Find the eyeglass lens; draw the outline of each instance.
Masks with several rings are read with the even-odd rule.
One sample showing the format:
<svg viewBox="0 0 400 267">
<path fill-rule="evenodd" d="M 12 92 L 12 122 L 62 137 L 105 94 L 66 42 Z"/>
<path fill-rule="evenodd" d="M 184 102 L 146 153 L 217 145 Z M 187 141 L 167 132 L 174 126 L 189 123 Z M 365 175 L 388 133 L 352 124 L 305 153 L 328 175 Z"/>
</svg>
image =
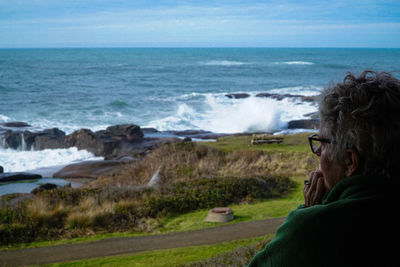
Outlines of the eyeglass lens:
<svg viewBox="0 0 400 267">
<path fill-rule="evenodd" d="M 313 152 L 315 153 L 319 148 L 321 146 L 321 142 L 316 140 L 312 140 L 311 143 Z"/>
</svg>

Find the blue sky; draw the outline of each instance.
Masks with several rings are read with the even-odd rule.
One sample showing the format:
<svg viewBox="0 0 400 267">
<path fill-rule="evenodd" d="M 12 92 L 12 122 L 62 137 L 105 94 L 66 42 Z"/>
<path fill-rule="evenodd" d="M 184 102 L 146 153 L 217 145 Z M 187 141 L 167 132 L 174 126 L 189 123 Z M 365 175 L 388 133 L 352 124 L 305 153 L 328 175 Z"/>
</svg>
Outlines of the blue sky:
<svg viewBox="0 0 400 267">
<path fill-rule="evenodd" d="M 246 1 L 226 0 L 209 1 L 105 0 L 0 0 L 0 47 L 161 47 L 298 47 L 400 47 L 400 0 L 340 0 L 334 1 L 312 0 L 262 1 L 250 0 Z"/>
</svg>

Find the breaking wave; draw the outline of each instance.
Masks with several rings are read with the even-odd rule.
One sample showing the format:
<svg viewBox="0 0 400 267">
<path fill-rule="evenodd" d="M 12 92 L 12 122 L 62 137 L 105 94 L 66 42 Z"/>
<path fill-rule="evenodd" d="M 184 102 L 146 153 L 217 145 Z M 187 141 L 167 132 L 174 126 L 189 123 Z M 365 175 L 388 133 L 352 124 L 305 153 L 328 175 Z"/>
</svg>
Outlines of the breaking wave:
<svg viewBox="0 0 400 267">
<path fill-rule="evenodd" d="M 151 122 L 144 127 L 152 127 L 161 131 L 178 130 L 197 129 L 220 133 L 261 132 L 275 132 L 286 128 L 288 121 L 298 119 L 304 118 L 302 115 L 316 111 L 316 106 L 312 103 L 302 102 L 294 98 L 286 98 L 279 100 L 271 98 L 256 97 L 254 92 L 245 99 L 232 99 L 225 96 L 225 94 L 217 93 L 219 94 L 202 94 L 202 105 L 196 104 L 191 105 L 190 102 L 182 103 L 177 103 L 176 109 L 175 113 L 163 118 Z"/>
<path fill-rule="evenodd" d="M 209 66 L 238 66 L 250 64 L 246 62 L 235 61 L 223 60 L 210 60 L 212 61 L 200 62 L 200 65 Z"/>
<path fill-rule="evenodd" d="M 283 62 L 274 62 L 274 64 L 281 65 L 313 65 L 316 63 L 305 61 L 285 61 Z"/>
</svg>

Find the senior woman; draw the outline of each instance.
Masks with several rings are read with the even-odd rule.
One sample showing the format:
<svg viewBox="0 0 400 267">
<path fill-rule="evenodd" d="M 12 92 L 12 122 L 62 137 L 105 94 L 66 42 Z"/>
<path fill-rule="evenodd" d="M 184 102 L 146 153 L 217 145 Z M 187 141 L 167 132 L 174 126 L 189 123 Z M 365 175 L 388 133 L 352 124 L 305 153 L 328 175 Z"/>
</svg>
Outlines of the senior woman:
<svg viewBox="0 0 400 267">
<path fill-rule="evenodd" d="M 305 203 L 289 214 L 285 221 L 278 229 L 275 237 L 265 248 L 254 257 L 248 266 L 400 266 L 400 221 L 399 217 L 400 141 L 400 81 L 387 72 L 378 73 L 365 70 L 359 77 L 349 74 L 345 77 L 343 83 L 339 83 L 328 88 L 322 93 L 319 108 L 321 122 L 319 133 L 309 136 L 311 150 L 320 158 L 320 169 L 312 172 L 305 182 L 303 191 Z"/>
</svg>

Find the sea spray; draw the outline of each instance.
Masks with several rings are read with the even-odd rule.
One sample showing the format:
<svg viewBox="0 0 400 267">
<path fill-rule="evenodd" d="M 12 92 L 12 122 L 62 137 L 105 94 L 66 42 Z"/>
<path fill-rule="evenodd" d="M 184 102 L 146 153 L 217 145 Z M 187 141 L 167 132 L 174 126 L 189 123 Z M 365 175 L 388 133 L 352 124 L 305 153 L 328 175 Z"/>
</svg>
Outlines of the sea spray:
<svg viewBox="0 0 400 267">
<path fill-rule="evenodd" d="M 225 96 L 225 94 L 218 93 L 216 94 L 202 94 L 201 105 L 197 97 L 195 103 L 188 101 L 176 105 L 176 112 L 171 115 L 161 119 L 153 121 L 145 127 L 152 127 L 161 130 L 176 130 L 197 129 L 220 133 L 261 132 L 273 132 L 281 130 L 285 128 L 288 121 L 295 119 L 302 119 L 304 114 L 310 113 L 316 111 L 316 106 L 312 103 L 305 103 L 292 99 L 287 99 L 279 100 L 268 98 L 256 97 L 254 92 L 251 96 L 245 99 L 231 99 Z"/>
<path fill-rule="evenodd" d="M 203 120 L 198 124 L 199 128 L 208 130 L 213 132 L 226 133 L 254 132 L 259 131 L 275 131 L 283 127 L 284 124 L 281 120 L 281 112 L 275 101 L 269 99 L 265 99 L 252 97 L 242 100 L 218 99 L 209 96 L 207 100 L 210 109 L 205 112 Z"/>
<path fill-rule="evenodd" d="M 85 160 L 92 160 L 101 159 L 103 158 L 96 157 L 91 153 L 85 150 L 79 150 L 75 147 L 65 149 L 47 149 L 39 151 L 21 151 L 9 149 L 4 149 L 0 148 L 0 165 L 4 167 L 4 172 L 19 172 L 31 170 L 39 168 L 55 166 L 64 165 Z"/>
</svg>

